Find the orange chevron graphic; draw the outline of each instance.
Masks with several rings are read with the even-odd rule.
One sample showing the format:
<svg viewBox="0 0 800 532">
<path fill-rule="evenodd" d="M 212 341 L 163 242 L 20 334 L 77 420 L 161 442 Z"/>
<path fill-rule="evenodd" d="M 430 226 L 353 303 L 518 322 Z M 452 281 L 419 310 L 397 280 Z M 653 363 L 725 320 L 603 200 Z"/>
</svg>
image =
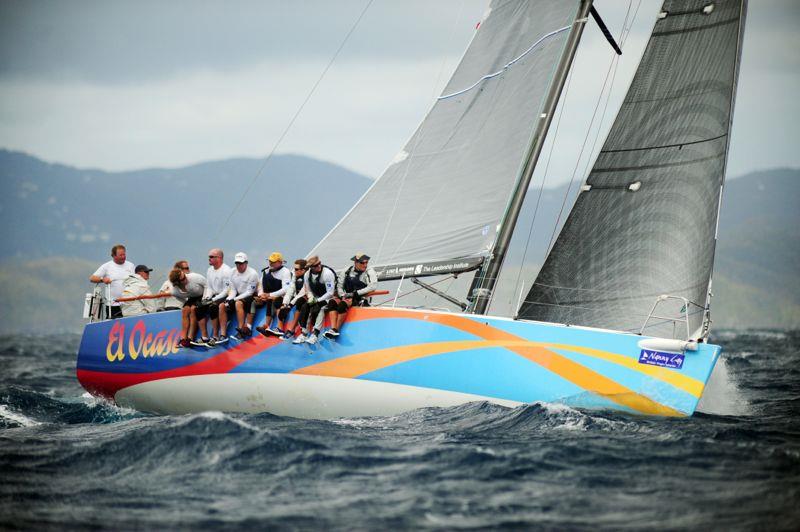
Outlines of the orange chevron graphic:
<svg viewBox="0 0 800 532">
<path fill-rule="evenodd" d="M 480 322 L 457 315 L 419 313 L 379 309 L 352 309 L 349 318 L 350 322 L 381 318 L 419 319 L 441 324 L 472 334 L 490 342 L 469 341 L 435 342 L 387 348 L 346 356 L 295 370 L 293 373 L 354 378 L 402 362 L 449 352 L 499 345 L 541 366 L 586 390 L 641 413 L 668 416 L 683 416 L 679 411 L 639 394 L 609 378 L 542 346 Z"/>
</svg>

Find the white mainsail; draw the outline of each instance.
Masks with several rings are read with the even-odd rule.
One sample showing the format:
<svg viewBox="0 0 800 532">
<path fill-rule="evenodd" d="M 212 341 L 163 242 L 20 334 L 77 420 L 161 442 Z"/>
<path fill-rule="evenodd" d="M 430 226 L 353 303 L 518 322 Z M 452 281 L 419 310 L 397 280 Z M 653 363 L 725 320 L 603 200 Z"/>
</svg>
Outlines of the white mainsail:
<svg viewBox="0 0 800 532">
<path fill-rule="evenodd" d="M 578 9 L 579 2 L 523 1 L 494 0 L 468 49 L 440 98 L 395 160 L 374 185 L 339 223 L 312 251 L 334 267 L 343 266 L 356 250 L 371 254 L 376 265 L 437 261 L 485 256 L 491 249 L 523 159 Z"/>
</svg>

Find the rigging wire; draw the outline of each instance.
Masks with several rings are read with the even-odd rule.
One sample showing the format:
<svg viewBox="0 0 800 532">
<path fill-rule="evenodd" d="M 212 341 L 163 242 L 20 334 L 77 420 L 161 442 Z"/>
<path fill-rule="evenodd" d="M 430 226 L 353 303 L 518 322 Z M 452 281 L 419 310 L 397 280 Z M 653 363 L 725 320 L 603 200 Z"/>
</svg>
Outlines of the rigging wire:
<svg viewBox="0 0 800 532">
<path fill-rule="evenodd" d="M 561 107 L 556 124 L 552 143 L 549 150 L 546 163 L 538 193 L 530 226 L 524 249 L 520 267 L 514 285 L 514 294 L 520 285 L 520 281 L 524 268 L 537 216 L 544 187 L 548 176 L 549 168 L 559 132 L 562 117 L 569 94 L 573 73 L 571 69 L 564 93 L 564 102 Z M 635 20 L 641 1 L 638 4 L 633 17 L 627 27 L 628 33 L 626 34 L 626 25 L 629 19 L 632 0 L 629 1 L 619 38 L 621 47 L 630 33 L 630 30 Z M 608 79 L 608 74 L 613 67 L 615 73 L 618 59 L 618 55 L 612 56 L 612 61 L 609 66 L 604 83 L 595 106 L 595 114 L 601 101 Z M 561 211 L 553 229 L 554 234 L 557 229 L 561 214 Z M 611 90 L 609 89 L 606 100 L 605 107 L 607 107 L 610 96 Z M 583 147 L 576 163 L 576 171 L 583 151 Z M 591 129 L 591 125 L 594 119 L 594 114 L 592 121 L 587 129 L 587 138 Z M 571 188 L 571 182 L 565 197 L 564 204 Z M 594 140 L 596 141 L 599 135 L 599 128 Z M 594 149 L 594 143 L 592 149 L 589 153 L 591 154 Z M 551 240 L 548 250 L 552 244 L 552 235 Z M 573 181 L 576 172 L 573 172 Z M 592 161 L 591 156 L 587 161 Z M 584 140 L 584 148 L 586 141 L 586 137 Z M 605 114 L 605 109 L 604 107 L 603 117 Z"/>
<path fill-rule="evenodd" d="M 341 42 L 339 46 L 322 72 L 278 139 L 254 176 L 249 184 L 245 189 L 241 196 L 223 224 L 218 228 L 215 238 L 219 238 L 221 233 L 233 216 L 262 173 L 264 169 L 290 130 L 308 102 L 311 98 L 353 33 L 372 4 L 375 0 L 369 0 Z"/>
<path fill-rule="evenodd" d="M 602 89 L 595 106 L 590 123 L 585 136 L 568 186 L 552 231 L 547 250 L 547 256 L 552 249 L 562 216 L 576 177 L 578 174 L 578 169 L 596 118 L 599 107 L 602 100 L 602 96 L 608 84 L 608 91 L 606 94 L 606 100 L 603 113 L 604 116 L 611 94 L 619 62 L 619 56 L 615 55 L 613 57 L 605 78 Z M 623 40 L 623 35 L 625 31 L 627 19 L 630 12 L 630 1 L 626 15 L 620 35 L 620 47 L 624 46 L 624 43 L 630 33 L 630 29 Z M 631 28 L 638 12 L 638 5 L 630 24 Z M 595 144 L 600 132 L 599 125 L 595 135 Z M 587 163 L 587 168 L 592 159 L 590 151 Z M 611 77 L 611 82 L 609 85 L 609 77 Z"/>
</svg>

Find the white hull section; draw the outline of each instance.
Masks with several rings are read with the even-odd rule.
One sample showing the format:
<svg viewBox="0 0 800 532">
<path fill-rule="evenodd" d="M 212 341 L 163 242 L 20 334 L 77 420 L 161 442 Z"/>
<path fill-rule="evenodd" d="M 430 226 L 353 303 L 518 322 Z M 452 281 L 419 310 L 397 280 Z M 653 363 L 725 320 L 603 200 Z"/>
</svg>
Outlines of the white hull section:
<svg viewBox="0 0 800 532">
<path fill-rule="evenodd" d="M 393 415 L 422 407 L 447 407 L 477 401 L 486 401 L 509 407 L 518 406 L 522 403 L 476 395 L 389 383 L 346 378 L 268 373 L 229 373 L 181 377 L 152 381 L 124 388 L 116 393 L 115 398 L 118 405 L 144 411 L 165 414 L 182 414 L 213 410 L 218 411 L 253 413 L 268 412 L 276 415 L 310 419 L 327 419 L 343 417 L 380 416 Z"/>
</svg>

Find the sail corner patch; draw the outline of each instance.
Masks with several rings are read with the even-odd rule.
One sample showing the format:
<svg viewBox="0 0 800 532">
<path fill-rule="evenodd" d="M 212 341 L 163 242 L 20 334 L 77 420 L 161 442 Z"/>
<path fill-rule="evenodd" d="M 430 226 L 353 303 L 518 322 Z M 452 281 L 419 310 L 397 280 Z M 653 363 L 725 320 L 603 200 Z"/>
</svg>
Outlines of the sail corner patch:
<svg viewBox="0 0 800 532">
<path fill-rule="evenodd" d="M 669 353 L 642 349 L 638 361 L 640 364 L 644 364 L 676 369 L 681 369 L 684 363 L 685 355 L 683 354 Z"/>
</svg>

